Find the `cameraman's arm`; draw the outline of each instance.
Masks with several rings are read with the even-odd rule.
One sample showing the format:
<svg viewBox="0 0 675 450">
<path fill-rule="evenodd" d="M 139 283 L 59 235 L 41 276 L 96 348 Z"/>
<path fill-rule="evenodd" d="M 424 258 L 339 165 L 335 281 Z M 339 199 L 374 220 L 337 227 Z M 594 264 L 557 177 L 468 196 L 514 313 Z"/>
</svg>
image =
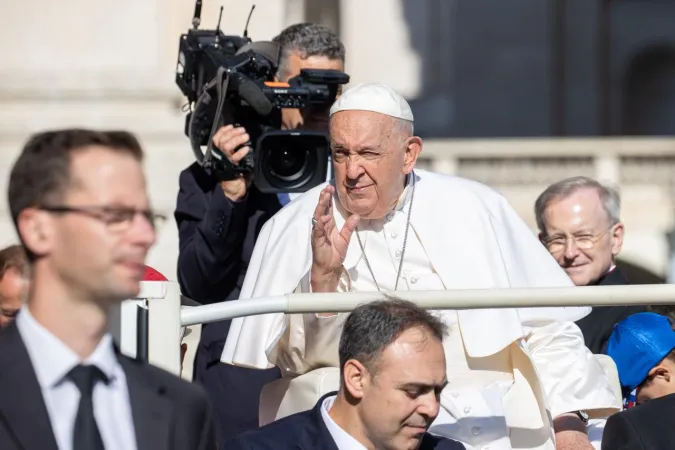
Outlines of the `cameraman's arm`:
<svg viewBox="0 0 675 450">
<path fill-rule="evenodd" d="M 180 187 L 175 215 L 179 231 L 179 246 L 178 279 L 182 290 L 185 295 L 202 302 L 220 301 L 227 297 L 236 286 L 242 263 L 242 249 L 248 226 L 247 200 L 247 182 L 244 178 L 223 182 L 216 182 L 199 166 L 195 164 L 180 175 Z M 229 125 L 218 129 L 213 138 L 214 146 L 236 165 L 249 151 L 248 147 L 240 147 L 250 139 L 244 129 Z"/>
<path fill-rule="evenodd" d="M 204 171 L 200 166 L 195 165 L 180 175 L 180 187 L 175 214 L 179 235 L 178 280 L 184 295 L 202 302 L 222 301 L 235 287 L 240 272 L 242 248 L 248 225 L 246 197 L 239 201 L 233 201 L 226 197 L 219 183 L 213 183 L 213 189 L 205 192 L 193 172 Z M 209 176 L 203 172 L 203 177 Z"/>
</svg>

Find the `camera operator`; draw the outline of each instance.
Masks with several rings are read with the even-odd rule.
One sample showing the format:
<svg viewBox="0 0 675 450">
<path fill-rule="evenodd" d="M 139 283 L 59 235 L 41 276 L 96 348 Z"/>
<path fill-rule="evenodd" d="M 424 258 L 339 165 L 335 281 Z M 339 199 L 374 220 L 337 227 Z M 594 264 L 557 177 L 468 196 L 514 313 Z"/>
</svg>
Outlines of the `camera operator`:
<svg viewBox="0 0 675 450">
<path fill-rule="evenodd" d="M 255 188 L 250 177 L 220 182 L 211 177 L 197 162 L 182 172 L 175 216 L 179 230 L 179 243 L 178 278 L 183 294 L 203 304 L 218 302 L 238 298 L 257 236 L 264 223 L 289 201 L 289 194 L 263 194 Z M 215 410 L 220 443 L 246 430 L 258 427 L 258 409 L 260 392 L 263 385 L 278 378 L 279 373 L 277 368 L 261 371 L 220 364 L 220 358 L 230 325 L 230 320 L 204 325 L 195 361 L 194 380 L 203 384 L 211 396 Z M 337 36 L 324 26 L 304 23 L 290 26 L 272 40 L 280 46 L 282 52 L 277 77 L 279 81 L 286 81 L 299 74 L 301 69 L 325 69 L 344 70 L 345 49 Z M 251 150 L 246 144 L 250 139 L 245 128 L 226 125 L 214 134 L 212 143 L 237 165 Z M 308 109 L 303 111 L 287 109 L 282 110 L 282 128 L 287 129 L 306 129 L 314 131 L 327 131 L 329 110 L 321 111 Z"/>
</svg>

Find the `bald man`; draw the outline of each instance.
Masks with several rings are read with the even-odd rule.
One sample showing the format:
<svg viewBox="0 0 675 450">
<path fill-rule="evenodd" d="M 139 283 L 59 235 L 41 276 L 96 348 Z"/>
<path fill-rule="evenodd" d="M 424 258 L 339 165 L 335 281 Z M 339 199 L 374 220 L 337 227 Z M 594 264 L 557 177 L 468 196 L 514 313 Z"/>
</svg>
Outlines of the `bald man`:
<svg viewBox="0 0 675 450">
<path fill-rule="evenodd" d="M 407 102 L 389 87 L 379 84 L 363 84 L 347 90 L 330 109 L 330 137 L 335 180 L 302 195 L 266 223 L 257 242 L 242 290 L 242 298 L 287 294 L 293 292 L 335 292 L 476 289 L 541 286 L 573 286 L 570 280 L 501 195 L 476 182 L 414 169 L 422 148 L 422 140 L 413 134 L 413 115 Z M 491 448 L 554 449 L 556 441 L 560 448 L 591 449 L 584 422 L 589 418 L 621 408 L 600 366 L 585 346 L 579 328 L 572 322 L 588 314 L 589 308 L 543 308 L 519 310 L 509 309 L 438 312 L 451 330 L 444 342 L 449 383 L 441 396 L 441 410 L 430 431 L 463 442 L 467 448 Z M 314 314 L 296 315 L 270 314 L 234 320 L 221 361 L 260 369 L 277 365 L 285 375 L 303 374 L 320 367 L 339 367 L 337 344 L 346 314 Z"/>
</svg>

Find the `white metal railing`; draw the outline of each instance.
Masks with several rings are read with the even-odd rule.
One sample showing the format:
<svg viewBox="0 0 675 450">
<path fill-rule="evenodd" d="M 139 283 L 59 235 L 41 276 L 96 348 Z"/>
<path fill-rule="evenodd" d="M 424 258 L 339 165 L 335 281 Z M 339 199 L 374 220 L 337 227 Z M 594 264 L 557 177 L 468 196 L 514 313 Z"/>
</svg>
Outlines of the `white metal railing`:
<svg viewBox="0 0 675 450">
<path fill-rule="evenodd" d="M 231 301 L 192 308 L 181 312 L 181 324 L 185 326 L 247 316 L 274 313 L 349 312 L 362 303 L 385 298 L 389 295 L 394 295 L 398 298 L 411 301 L 427 309 L 472 309 L 541 307 L 592 306 L 647 304 L 675 304 L 675 285 L 642 285 L 536 288 L 426 291 L 401 291 L 385 293 L 376 292 L 291 294 L 281 296 Z"/>
<path fill-rule="evenodd" d="M 121 325 L 118 330 L 122 351 L 133 356 L 136 335 L 135 318 L 129 304 L 147 306 L 149 313 L 149 328 L 148 344 L 149 362 L 177 374 L 180 372 L 180 345 L 183 327 L 247 316 L 274 313 L 348 312 L 360 304 L 394 295 L 398 298 L 411 301 L 427 309 L 471 309 L 630 305 L 634 304 L 675 305 L 675 285 L 642 285 L 575 287 L 424 291 L 398 291 L 394 293 L 366 292 L 333 294 L 335 293 L 293 294 L 263 298 L 238 300 L 194 307 L 181 307 L 181 297 L 178 284 L 174 282 L 145 282 L 137 299 L 129 300 L 122 306 Z"/>
</svg>

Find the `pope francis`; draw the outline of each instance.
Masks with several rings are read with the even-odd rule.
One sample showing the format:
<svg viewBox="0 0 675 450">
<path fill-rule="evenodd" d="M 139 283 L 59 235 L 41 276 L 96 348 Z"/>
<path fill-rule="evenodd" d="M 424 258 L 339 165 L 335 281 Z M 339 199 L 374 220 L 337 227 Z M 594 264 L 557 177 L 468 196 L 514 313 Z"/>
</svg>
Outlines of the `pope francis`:
<svg viewBox="0 0 675 450">
<path fill-rule="evenodd" d="M 335 179 L 304 194 L 282 209 L 263 227 L 255 247 L 241 293 L 241 299 L 301 292 L 320 292 L 477 289 L 518 287 L 573 286 L 570 280 L 500 194 L 473 181 L 413 169 L 423 146 L 420 138 L 413 135 L 413 115 L 405 99 L 382 84 L 363 84 L 347 90 L 330 109 L 330 135 Z M 444 343 L 449 384 L 441 394 L 441 411 L 430 431 L 461 441 L 470 449 L 591 449 L 584 422 L 590 417 L 605 417 L 621 407 L 600 365 L 586 347 L 578 327 L 573 322 L 589 313 L 590 308 L 538 308 L 518 310 L 514 309 L 439 311 L 451 330 Z M 221 361 L 262 369 L 276 365 L 288 376 L 300 375 L 321 367 L 338 367 L 338 342 L 345 314 L 315 314 L 295 315 L 272 314 L 233 320 Z"/>
</svg>

